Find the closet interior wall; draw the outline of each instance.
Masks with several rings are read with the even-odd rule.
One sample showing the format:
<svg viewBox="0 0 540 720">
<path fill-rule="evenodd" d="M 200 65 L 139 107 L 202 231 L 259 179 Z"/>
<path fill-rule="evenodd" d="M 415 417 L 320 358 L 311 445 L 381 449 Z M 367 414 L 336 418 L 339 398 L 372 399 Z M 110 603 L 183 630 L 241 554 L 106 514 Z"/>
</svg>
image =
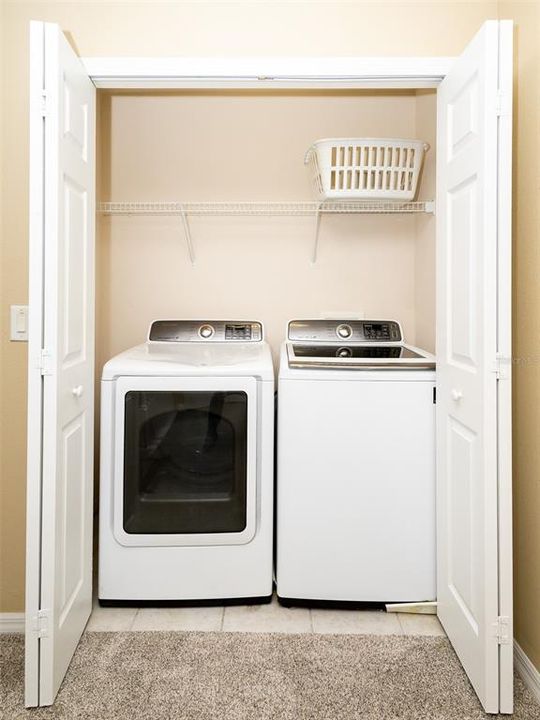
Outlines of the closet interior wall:
<svg viewBox="0 0 540 720">
<path fill-rule="evenodd" d="M 263 320 L 275 358 L 288 320 L 293 317 L 318 317 L 325 312 L 400 319 L 408 341 L 434 350 L 434 289 L 435 219 L 433 215 L 324 215 L 321 220 L 318 262 L 311 264 L 314 217 L 209 216 L 189 218 L 197 260 L 190 264 L 180 216 L 102 216 L 98 218 L 97 259 L 97 378 L 106 359 L 144 340 L 150 320 L 161 317 L 253 318 Z M 266 91 L 98 92 L 98 199 L 117 201 L 301 201 L 314 199 L 309 174 L 303 163 L 305 151 L 315 139 L 338 136 L 416 137 L 430 141 L 419 198 L 433 200 L 435 189 L 435 91 Z"/>
</svg>

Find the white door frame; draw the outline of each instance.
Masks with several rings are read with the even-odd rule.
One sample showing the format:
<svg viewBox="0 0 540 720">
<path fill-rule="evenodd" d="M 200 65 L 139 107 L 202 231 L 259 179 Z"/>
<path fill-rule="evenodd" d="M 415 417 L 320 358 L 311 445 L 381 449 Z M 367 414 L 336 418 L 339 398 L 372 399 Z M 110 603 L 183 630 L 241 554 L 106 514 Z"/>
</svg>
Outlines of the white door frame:
<svg viewBox="0 0 540 720">
<path fill-rule="evenodd" d="M 279 88 L 300 89 L 335 88 L 409 89 L 436 88 L 456 60 L 452 57 L 307 57 L 214 58 L 202 57 L 166 57 L 162 58 L 118 57 L 86 57 L 81 60 L 96 88 L 119 89 L 220 89 Z"/>
</svg>

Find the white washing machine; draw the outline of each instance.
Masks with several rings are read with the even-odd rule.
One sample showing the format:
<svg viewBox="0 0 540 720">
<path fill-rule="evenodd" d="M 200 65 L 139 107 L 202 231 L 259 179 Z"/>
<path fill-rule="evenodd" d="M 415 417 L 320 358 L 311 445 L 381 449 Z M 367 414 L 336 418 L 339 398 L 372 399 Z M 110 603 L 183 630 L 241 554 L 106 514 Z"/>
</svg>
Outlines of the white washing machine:
<svg viewBox="0 0 540 720">
<path fill-rule="evenodd" d="M 281 348 L 278 395 L 277 509 L 277 594 L 282 603 L 313 601 L 336 602 L 410 602 L 436 599 L 435 489 L 435 358 L 428 353 L 404 343 L 400 323 L 389 321 L 302 320 L 288 323 L 288 338 Z"/>
<path fill-rule="evenodd" d="M 263 336 L 263 327 L 259 322 L 197 321 L 174 320 L 152 322 L 147 342 L 116 356 L 103 367 L 102 381 L 99 561 L 99 599 L 103 604 L 126 601 L 196 601 L 236 599 L 269 600 L 272 594 L 274 377 L 270 350 Z"/>
</svg>

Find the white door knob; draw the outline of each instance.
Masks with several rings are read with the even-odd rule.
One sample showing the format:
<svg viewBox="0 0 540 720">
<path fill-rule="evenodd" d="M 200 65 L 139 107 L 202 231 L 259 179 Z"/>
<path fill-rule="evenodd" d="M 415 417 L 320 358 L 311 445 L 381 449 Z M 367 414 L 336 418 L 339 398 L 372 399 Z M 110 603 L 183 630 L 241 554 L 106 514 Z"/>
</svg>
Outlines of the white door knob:
<svg viewBox="0 0 540 720">
<path fill-rule="evenodd" d="M 463 395 L 462 390 L 452 389 L 451 392 L 451 396 L 453 400 L 457 402 L 458 401 L 462 399 Z"/>
<path fill-rule="evenodd" d="M 84 390 L 82 385 L 81 385 L 74 387 L 72 390 L 72 395 L 75 397 L 80 398 L 83 394 Z"/>
</svg>

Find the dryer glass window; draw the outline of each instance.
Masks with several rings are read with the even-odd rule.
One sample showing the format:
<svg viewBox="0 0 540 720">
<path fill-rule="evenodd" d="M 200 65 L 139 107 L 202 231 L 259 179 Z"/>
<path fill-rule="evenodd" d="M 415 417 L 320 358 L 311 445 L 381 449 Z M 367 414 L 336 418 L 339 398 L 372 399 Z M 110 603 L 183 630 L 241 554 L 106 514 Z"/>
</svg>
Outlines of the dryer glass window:
<svg viewBox="0 0 540 720">
<path fill-rule="evenodd" d="M 128 533 L 144 534 L 205 533 L 241 532 L 246 526 L 247 454 L 247 393 L 239 391 L 228 392 L 170 391 L 129 391 L 125 397 L 124 490 L 124 530 Z"/>
</svg>

